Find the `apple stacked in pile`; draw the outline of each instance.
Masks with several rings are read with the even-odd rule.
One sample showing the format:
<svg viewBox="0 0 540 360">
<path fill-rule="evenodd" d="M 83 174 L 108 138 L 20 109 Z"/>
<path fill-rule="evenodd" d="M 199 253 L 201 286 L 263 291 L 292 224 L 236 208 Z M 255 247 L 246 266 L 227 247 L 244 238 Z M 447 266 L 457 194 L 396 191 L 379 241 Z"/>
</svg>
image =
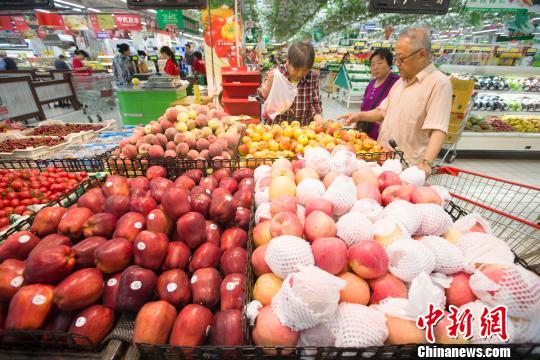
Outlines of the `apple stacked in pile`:
<svg viewBox="0 0 540 360">
<path fill-rule="evenodd" d="M 258 310 L 250 314 L 257 319 L 251 334 L 255 344 L 261 346 L 342 346 L 359 347 L 426 342 L 425 331 L 417 328 L 415 319 L 427 313 L 429 301 L 444 310 L 451 305 L 472 311 L 475 316 L 473 343 L 500 342 L 499 338 L 483 339 L 479 336 L 479 319 L 484 305 L 494 306 L 502 304 L 508 307 L 511 321 L 510 340 L 517 342 L 539 341 L 540 332 L 534 330 L 535 322 L 528 320 L 540 311 L 540 278 L 533 273 L 513 263 L 515 258 L 507 244 L 491 234 L 490 226 L 477 214 L 468 215 L 454 223 L 443 207 L 450 199 L 448 192 L 440 186 L 425 186 L 425 174 L 416 167 L 403 170 L 398 160 L 388 160 L 381 165 L 367 163 L 352 156 L 349 165 L 339 161 L 346 153 L 337 154 L 335 150 L 331 155 L 320 156 L 315 168 L 306 166 L 313 162 L 308 158 L 291 162 L 281 157 L 270 166 L 263 165 L 255 169 L 256 226 L 253 231 L 254 251 L 250 261 L 257 278 L 253 290 L 253 302 L 247 307 Z M 315 327 L 292 329 L 301 325 L 287 317 L 276 297 L 294 287 L 292 275 L 301 273 L 306 267 L 315 266 L 344 281 L 332 314 Z M 437 343 L 468 343 L 463 338 L 453 339 L 447 335 L 446 327 L 450 322 L 446 316 L 434 329 Z M 303 314 L 315 314 L 319 310 L 308 307 L 315 297 L 321 305 L 326 299 L 313 295 L 308 299 L 297 293 L 294 304 L 304 303 Z M 501 291 L 487 291 L 476 284 L 483 279 L 493 282 Z M 373 328 L 366 337 L 355 326 Z"/>
<path fill-rule="evenodd" d="M 144 127 L 136 127 L 132 136 L 121 143 L 115 154 L 123 158 L 132 159 L 139 157 L 177 157 L 194 160 L 214 160 L 231 159 L 236 149 L 242 132 L 245 128 L 244 124 L 230 119 L 229 115 L 223 111 L 215 108 L 214 104 L 207 105 L 191 105 L 187 107 L 179 105 L 167 109 L 164 115 L 156 121 L 152 121 Z"/>
<path fill-rule="evenodd" d="M 254 186 L 252 169 L 221 169 L 204 178 L 201 170 L 190 170 L 173 181 L 166 178 L 166 169 L 159 165 L 148 168 L 146 176 L 127 179 L 119 176 L 108 176 L 101 187 L 88 190 L 71 208 L 47 207 L 38 212 L 30 230 L 12 233 L 0 246 L 0 329 L 67 331 L 89 337 L 93 344 L 99 344 L 114 326 L 117 312 L 137 312 L 134 341 L 155 344 L 169 344 L 189 346 L 203 345 L 207 339 L 213 345 L 243 345 L 244 336 L 241 324 L 242 297 L 245 283 L 244 275 L 247 264 L 246 244 Z"/>
</svg>

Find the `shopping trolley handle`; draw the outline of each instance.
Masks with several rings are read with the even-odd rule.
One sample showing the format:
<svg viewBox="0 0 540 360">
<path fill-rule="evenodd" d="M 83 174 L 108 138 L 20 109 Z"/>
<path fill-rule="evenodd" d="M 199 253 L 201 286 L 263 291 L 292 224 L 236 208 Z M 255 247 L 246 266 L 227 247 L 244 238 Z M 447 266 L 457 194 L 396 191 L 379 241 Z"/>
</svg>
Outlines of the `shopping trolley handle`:
<svg viewBox="0 0 540 360">
<path fill-rule="evenodd" d="M 396 151 L 401 151 L 398 146 L 397 141 L 396 143 L 395 139 L 391 138 L 388 142 L 391 147 Z M 407 167 L 409 167 L 409 165 L 405 159 L 404 160 L 404 156 L 402 156 L 402 159 L 401 159 L 406 166 Z"/>
</svg>

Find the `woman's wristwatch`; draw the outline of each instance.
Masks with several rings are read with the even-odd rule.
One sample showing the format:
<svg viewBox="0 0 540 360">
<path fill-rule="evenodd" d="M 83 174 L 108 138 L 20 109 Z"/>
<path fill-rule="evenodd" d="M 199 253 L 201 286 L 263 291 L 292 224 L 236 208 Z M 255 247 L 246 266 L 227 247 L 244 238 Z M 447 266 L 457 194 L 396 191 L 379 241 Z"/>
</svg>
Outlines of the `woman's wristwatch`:
<svg viewBox="0 0 540 360">
<path fill-rule="evenodd" d="M 424 159 L 423 158 L 422 163 L 428 165 L 429 167 L 433 167 L 434 161 L 426 160 L 428 159 Z"/>
</svg>

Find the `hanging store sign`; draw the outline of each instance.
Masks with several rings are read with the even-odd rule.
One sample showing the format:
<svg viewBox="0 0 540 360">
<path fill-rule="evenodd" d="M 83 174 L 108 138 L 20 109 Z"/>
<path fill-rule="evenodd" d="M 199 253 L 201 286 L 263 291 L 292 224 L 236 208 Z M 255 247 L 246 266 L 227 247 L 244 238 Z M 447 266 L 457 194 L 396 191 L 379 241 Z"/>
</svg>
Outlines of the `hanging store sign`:
<svg viewBox="0 0 540 360">
<path fill-rule="evenodd" d="M 0 31 L 13 31 L 14 29 L 11 18 L 8 16 L 0 16 Z"/>
<path fill-rule="evenodd" d="M 11 19 L 13 22 L 14 27 L 19 31 L 29 30 L 30 28 L 26 21 L 25 17 L 23 16 L 11 16 Z"/>
<path fill-rule="evenodd" d="M 369 10 L 375 12 L 398 13 L 421 14 L 438 14 L 442 15 L 447 13 L 448 11 L 450 0 L 418 0 L 414 1 L 406 0 L 369 0 Z"/>
<path fill-rule="evenodd" d="M 142 29 L 141 19 L 140 15 L 128 14 L 114 14 L 114 20 L 118 29 L 120 30 L 135 31 L 141 31 Z"/>
<path fill-rule="evenodd" d="M 96 32 L 96 38 L 99 39 L 108 39 L 109 37 L 109 33 L 106 31 L 100 31 Z"/>
<path fill-rule="evenodd" d="M 0 10 L 26 10 L 45 9 L 50 8 L 50 9 L 54 8 L 54 4 L 53 0 L 0 0 Z"/>
<path fill-rule="evenodd" d="M 74 31 L 88 30 L 89 28 L 88 20 L 86 16 L 78 15 L 64 15 L 63 17 L 63 21 L 67 29 Z"/>
<path fill-rule="evenodd" d="M 62 16 L 57 14 L 49 13 L 36 12 L 37 22 L 38 20 L 39 25 L 48 27 L 56 29 L 65 29 L 65 25 Z"/>
<path fill-rule="evenodd" d="M 89 16 L 91 26 L 94 31 L 109 30 L 113 30 L 115 26 L 114 16 L 107 14 L 101 14 L 99 15 L 93 14 Z"/>
<path fill-rule="evenodd" d="M 206 5 L 206 0 L 165 0 L 167 1 L 159 0 L 127 0 L 127 4 L 129 8 L 140 10 L 141 9 L 167 9 L 165 8 L 174 9 L 203 9 Z"/>
<path fill-rule="evenodd" d="M 199 26 L 200 26 L 198 21 L 185 16 L 183 16 L 183 22 L 182 20 L 183 27 L 178 29 L 184 30 L 182 31 L 193 34 L 199 34 Z"/>
<path fill-rule="evenodd" d="M 537 2 L 529 1 L 501 0 L 467 0 L 465 8 L 466 10 L 479 11 L 488 11 L 499 12 L 504 11 L 508 12 L 525 11 L 532 13 L 540 13 L 540 6 Z"/>
<path fill-rule="evenodd" d="M 183 15 L 182 10 L 157 10 L 156 17 L 157 22 L 159 29 L 165 29 L 169 26 L 173 26 L 179 29 L 183 28 Z"/>
</svg>

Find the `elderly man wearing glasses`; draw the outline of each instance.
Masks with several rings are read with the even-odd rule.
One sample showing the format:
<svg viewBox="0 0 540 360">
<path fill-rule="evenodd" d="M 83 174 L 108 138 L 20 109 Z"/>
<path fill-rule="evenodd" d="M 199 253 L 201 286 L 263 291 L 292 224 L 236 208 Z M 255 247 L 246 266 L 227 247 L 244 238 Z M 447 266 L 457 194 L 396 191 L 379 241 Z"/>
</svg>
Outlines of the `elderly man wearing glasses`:
<svg viewBox="0 0 540 360">
<path fill-rule="evenodd" d="M 369 111 L 347 114 L 341 117 L 349 125 L 359 121 L 372 122 L 382 122 L 381 128 L 378 140 L 383 146 L 388 146 L 389 139 L 395 139 L 400 149 L 404 151 L 405 160 L 411 165 L 416 165 L 429 176 L 433 162 L 436 158 L 441 148 L 447 132 L 451 109 L 452 97 L 452 90 L 451 83 L 448 77 L 436 69 L 431 60 L 431 43 L 428 32 L 422 28 L 413 28 L 400 33 L 395 49 L 395 63 L 399 70 L 401 77 L 392 88 L 387 98 L 376 108 Z"/>
</svg>

